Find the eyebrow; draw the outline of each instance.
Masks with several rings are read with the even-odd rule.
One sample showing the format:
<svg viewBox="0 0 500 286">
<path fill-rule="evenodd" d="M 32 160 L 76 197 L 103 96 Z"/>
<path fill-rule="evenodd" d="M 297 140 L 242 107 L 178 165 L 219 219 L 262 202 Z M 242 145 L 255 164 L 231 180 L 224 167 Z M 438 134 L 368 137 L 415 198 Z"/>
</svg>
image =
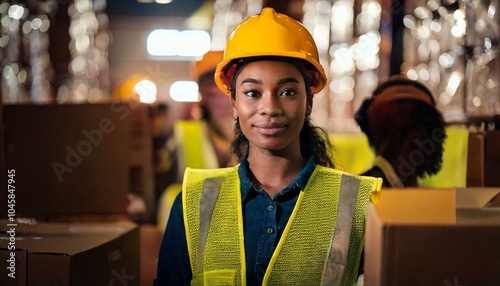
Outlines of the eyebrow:
<svg viewBox="0 0 500 286">
<path fill-rule="evenodd" d="M 291 77 L 287 78 L 280 79 L 277 84 L 279 85 L 292 82 L 295 83 L 299 84 L 299 82 L 296 78 Z M 263 81 L 252 78 L 246 78 L 241 82 L 240 86 L 246 83 L 262 84 L 262 82 Z"/>
<path fill-rule="evenodd" d="M 245 79 L 241 82 L 240 86 L 246 83 L 262 84 L 262 82 L 263 81 L 252 78 L 247 78 Z"/>
</svg>

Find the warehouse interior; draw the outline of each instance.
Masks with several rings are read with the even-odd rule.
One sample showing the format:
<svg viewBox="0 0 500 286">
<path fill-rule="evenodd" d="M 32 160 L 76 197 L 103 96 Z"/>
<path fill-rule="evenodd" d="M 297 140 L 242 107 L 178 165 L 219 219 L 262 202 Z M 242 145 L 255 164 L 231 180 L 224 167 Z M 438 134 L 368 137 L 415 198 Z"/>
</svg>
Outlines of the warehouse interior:
<svg viewBox="0 0 500 286">
<path fill-rule="evenodd" d="M 419 188 L 381 192 L 378 203 L 369 208 L 366 248 L 371 249 L 367 285 L 500 285 L 500 135 L 500 70 L 499 49 L 500 31 L 499 0 L 467 0 L 163 0 L 2 0 L 0 4 L 1 25 L 0 44 L 1 82 L 0 97 L 0 266 L 13 267 L 9 259 L 15 249 L 15 278 L 2 274 L 1 285 L 152 285 L 156 272 L 157 259 L 165 224 L 165 210 L 159 207 L 164 191 L 183 176 L 175 154 L 174 126 L 178 120 L 200 119 L 197 107 L 200 97 L 192 78 L 193 64 L 210 50 L 223 50 L 230 32 L 244 19 L 270 7 L 301 22 L 315 38 L 320 59 L 329 79 L 326 88 L 316 95 L 311 118 L 327 131 L 332 143 L 337 169 L 358 175 L 369 167 L 375 155 L 354 117 L 356 111 L 381 80 L 399 73 L 422 82 L 430 89 L 446 123 L 446 138 L 441 171 L 419 180 Z M 458 265 L 465 260 L 474 262 L 464 266 Z"/>
</svg>

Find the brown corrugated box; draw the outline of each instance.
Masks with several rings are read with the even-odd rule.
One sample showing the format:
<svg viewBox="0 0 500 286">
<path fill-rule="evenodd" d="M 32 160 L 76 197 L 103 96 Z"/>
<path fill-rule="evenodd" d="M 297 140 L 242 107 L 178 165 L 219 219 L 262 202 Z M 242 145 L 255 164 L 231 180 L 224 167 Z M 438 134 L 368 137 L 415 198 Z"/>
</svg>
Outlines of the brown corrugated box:
<svg viewBox="0 0 500 286">
<path fill-rule="evenodd" d="M 3 117 L 5 124 L 5 156 L 4 175 L 9 170 L 15 170 L 15 210 L 16 218 L 38 223 L 26 226 L 21 223 L 16 228 L 16 273 L 19 280 L 8 279 L 7 272 L 1 270 L 0 285 L 140 285 L 139 227 L 130 220 L 127 210 L 129 192 L 134 192 L 144 197 L 147 204 L 151 204 L 154 190 L 152 169 L 152 145 L 148 106 L 140 104 L 110 103 L 93 104 L 41 105 L 18 105 L 4 106 Z M 3 238 L 0 242 L 0 265 L 4 270 L 11 251 Z M 7 218 L 7 191 L 4 184 L 0 189 L 1 218 Z M 0 223 L 2 230 L 8 224 Z M 1 236 L 8 237 L 8 233 L 2 232 Z"/>
<path fill-rule="evenodd" d="M 25 285 L 29 286 L 68 285 L 140 285 L 139 264 L 140 260 L 139 247 L 139 229 L 135 223 L 123 221 L 121 222 L 97 223 L 38 223 L 33 225 L 19 224 L 15 227 L 16 242 L 15 267 L 9 270 L 10 264 L 5 258 L 9 257 L 11 252 L 8 247 L 8 239 L 0 239 L 0 267 L 5 270 L 0 278 L 0 285 Z M 10 236 L 7 232 L 11 227 L 3 220 L 0 224 L 1 236 Z M 15 269 L 15 279 L 7 275 Z"/>
<path fill-rule="evenodd" d="M 125 104 L 85 104 L 75 105 L 16 105 L 4 106 L 5 140 L 5 168 L 15 170 L 16 206 L 17 217 L 25 216 L 34 217 L 39 221 L 58 220 L 65 219 L 79 215 L 91 215 L 108 216 L 125 214 L 127 202 L 130 143 L 130 116 L 124 116 L 125 112 L 131 112 Z M 6 206 L 6 198 L 3 194 L 0 198 L 0 206 Z M 1 212 L 0 217 L 5 218 L 7 212 Z"/>
<path fill-rule="evenodd" d="M 154 187 L 152 165 L 152 139 L 148 105 L 140 104 L 110 103 L 93 104 L 35 105 L 4 105 L 5 141 L 5 170 L 15 170 L 16 203 L 16 215 L 34 217 L 39 221 L 57 221 L 78 218 L 106 220 L 121 218 L 125 215 L 128 202 L 127 195 L 131 191 L 144 198 L 150 211 L 149 216 L 154 212 Z M 6 206 L 5 186 L 0 186 L 0 206 Z M 6 218 L 6 212 L 1 212 L 0 218 Z"/>
<path fill-rule="evenodd" d="M 500 187 L 500 175 L 500 131 L 496 130 L 490 130 L 482 132 L 470 132 L 468 141 L 467 168 L 467 187 Z"/>
<path fill-rule="evenodd" d="M 500 285 L 500 211 L 499 207 L 485 208 L 487 203 L 500 193 L 500 189 L 482 188 L 481 189 L 401 190 L 383 190 L 380 194 L 377 203 L 369 206 L 368 210 L 366 238 L 365 243 L 364 285 L 426 285 Z"/>
<path fill-rule="evenodd" d="M 141 248 L 141 285 L 152 285 L 157 273 L 157 267 L 159 251 L 163 235 L 163 233 L 159 231 L 156 225 L 141 225 L 140 230 L 141 242 L 140 240 Z"/>
<path fill-rule="evenodd" d="M 483 132 L 470 132 L 468 138 L 467 161 L 467 170 L 466 185 L 470 187 L 480 187 L 484 186 L 484 162 L 484 146 L 485 136 Z"/>
<path fill-rule="evenodd" d="M 484 164 L 484 182 L 485 186 L 492 187 L 500 187 L 500 130 L 495 130 L 493 131 L 487 131 L 485 137 Z"/>
</svg>

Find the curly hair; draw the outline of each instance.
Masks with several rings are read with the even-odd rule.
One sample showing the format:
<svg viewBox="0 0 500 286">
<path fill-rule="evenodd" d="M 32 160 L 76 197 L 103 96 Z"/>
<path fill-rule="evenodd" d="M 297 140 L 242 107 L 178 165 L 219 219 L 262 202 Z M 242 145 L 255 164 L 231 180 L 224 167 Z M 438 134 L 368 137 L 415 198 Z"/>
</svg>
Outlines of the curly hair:
<svg viewBox="0 0 500 286">
<path fill-rule="evenodd" d="M 369 122 L 369 136 L 371 144 L 377 151 L 382 144 L 386 145 L 381 156 L 388 157 L 390 153 L 399 153 L 405 142 L 410 145 L 411 150 L 418 151 L 423 158 L 423 162 L 417 162 L 413 165 L 416 175 L 421 178 L 435 174 L 441 169 L 443 153 L 443 143 L 446 138 L 445 129 L 445 123 L 441 114 L 437 109 L 430 105 L 419 101 L 409 99 L 386 103 L 382 106 L 373 112 Z M 425 149 L 424 144 L 432 144 Z M 413 137 L 408 136 L 414 131 Z"/>
<path fill-rule="evenodd" d="M 300 133 L 300 137 L 301 153 L 303 157 L 307 159 L 311 156 L 314 156 L 315 163 L 322 166 L 334 168 L 334 164 L 332 160 L 333 148 L 328 138 L 327 132 L 322 127 L 315 126 L 311 123 L 310 119 L 306 117 L 305 121 Z M 233 153 L 235 154 L 239 161 L 248 156 L 249 148 L 249 141 L 243 133 L 240 126 L 239 121 L 236 121 L 235 128 L 235 138 L 232 142 L 231 147 Z"/>
</svg>

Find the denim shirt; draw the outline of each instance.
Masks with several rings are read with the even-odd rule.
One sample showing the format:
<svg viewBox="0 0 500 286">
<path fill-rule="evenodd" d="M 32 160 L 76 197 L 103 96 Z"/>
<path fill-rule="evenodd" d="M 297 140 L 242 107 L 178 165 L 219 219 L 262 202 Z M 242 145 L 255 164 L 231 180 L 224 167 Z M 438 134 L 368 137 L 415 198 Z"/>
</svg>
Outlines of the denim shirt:
<svg viewBox="0 0 500 286">
<path fill-rule="evenodd" d="M 299 194 L 305 187 L 316 165 L 312 156 L 297 178 L 271 199 L 265 191 L 257 187 L 250 179 L 249 163 L 246 159 L 242 159 L 238 171 L 241 186 L 244 229 L 244 235 L 247 285 L 261 285 L 267 268 L 274 251 L 293 210 Z M 182 208 L 181 195 L 179 194 L 174 202 L 163 238 L 158 260 L 157 277 L 153 285 L 189 285 L 192 277 L 184 226 Z"/>
</svg>

